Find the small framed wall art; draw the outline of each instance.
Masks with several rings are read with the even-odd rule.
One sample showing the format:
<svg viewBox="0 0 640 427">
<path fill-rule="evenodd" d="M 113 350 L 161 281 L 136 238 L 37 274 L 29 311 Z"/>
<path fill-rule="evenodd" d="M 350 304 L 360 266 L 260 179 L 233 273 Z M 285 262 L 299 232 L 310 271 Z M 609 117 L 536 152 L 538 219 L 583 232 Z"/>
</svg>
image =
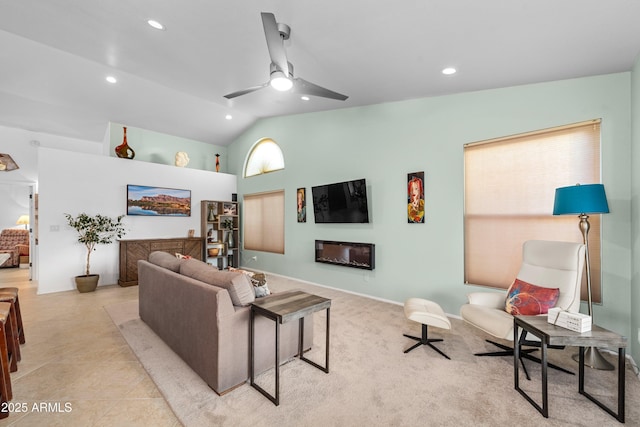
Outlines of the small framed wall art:
<svg viewBox="0 0 640 427">
<path fill-rule="evenodd" d="M 416 172 L 412 173 L 409 173 L 407 177 L 407 196 L 408 204 L 407 208 L 408 216 L 408 223 L 424 223 L 425 217 L 424 183 L 424 172 Z"/>
<path fill-rule="evenodd" d="M 296 196 L 297 203 L 297 223 L 306 223 L 306 188 L 297 188 L 297 198 Z"/>
<path fill-rule="evenodd" d="M 236 206 L 238 206 L 234 203 L 224 203 L 223 206 L 223 215 L 237 215 L 237 211 Z"/>
</svg>

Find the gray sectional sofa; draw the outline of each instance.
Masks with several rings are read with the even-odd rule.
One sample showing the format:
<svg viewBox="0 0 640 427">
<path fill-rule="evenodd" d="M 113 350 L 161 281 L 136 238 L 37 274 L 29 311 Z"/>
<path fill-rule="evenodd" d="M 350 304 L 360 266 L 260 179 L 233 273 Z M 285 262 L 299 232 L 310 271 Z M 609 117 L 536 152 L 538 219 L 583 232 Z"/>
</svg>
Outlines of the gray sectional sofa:
<svg viewBox="0 0 640 427">
<path fill-rule="evenodd" d="M 250 306 L 255 297 L 252 284 L 244 273 L 220 271 L 200 261 L 193 259 L 179 259 L 165 252 L 152 252 L 147 260 L 138 260 L 139 282 L 139 310 L 141 319 L 207 383 L 217 394 L 223 394 L 246 382 L 249 377 Z M 274 366 L 275 360 L 275 329 L 274 322 L 261 316 L 255 316 L 255 369 L 256 375 Z M 282 324 L 280 339 L 280 359 L 283 363 L 296 355 L 298 339 L 298 321 Z M 313 320 L 305 321 L 304 348 L 310 348 L 313 340 Z"/>
</svg>

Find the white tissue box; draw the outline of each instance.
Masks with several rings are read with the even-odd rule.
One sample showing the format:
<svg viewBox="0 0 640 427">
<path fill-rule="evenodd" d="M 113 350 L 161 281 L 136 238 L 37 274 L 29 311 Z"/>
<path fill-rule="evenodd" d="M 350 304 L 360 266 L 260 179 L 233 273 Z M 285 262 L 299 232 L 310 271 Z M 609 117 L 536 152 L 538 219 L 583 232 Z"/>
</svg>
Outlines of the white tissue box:
<svg viewBox="0 0 640 427">
<path fill-rule="evenodd" d="M 592 320 L 591 316 L 580 313 L 571 313 L 558 308 L 552 308 L 548 310 L 548 322 L 557 326 L 581 333 L 586 332 L 591 330 Z"/>
</svg>

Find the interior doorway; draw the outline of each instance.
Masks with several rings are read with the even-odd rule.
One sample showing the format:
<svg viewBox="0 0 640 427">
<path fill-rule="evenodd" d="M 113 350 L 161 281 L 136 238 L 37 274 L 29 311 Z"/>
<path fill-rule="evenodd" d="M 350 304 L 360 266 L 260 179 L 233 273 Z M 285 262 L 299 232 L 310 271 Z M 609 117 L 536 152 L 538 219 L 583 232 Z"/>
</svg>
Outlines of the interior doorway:
<svg viewBox="0 0 640 427">
<path fill-rule="evenodd" d="M 15 269 L 22 272 L 14 272 L 15 275 L 22 276 L 27 275 L 29 281 L 37 278 L 37 201 L 36 184 L 31 182 L 6 182 L 0 182 L 0 196 L 4 202 L 0 214 L 0 229 L 24 227 L 29 231 L 29 255 L 21 257 L 20 266 Z M 2 270 L 15 270 L 12 268 L 3 268 Z M 29 219 L 26 223 L 24 220 L 25 216 Z"/>
</svg>

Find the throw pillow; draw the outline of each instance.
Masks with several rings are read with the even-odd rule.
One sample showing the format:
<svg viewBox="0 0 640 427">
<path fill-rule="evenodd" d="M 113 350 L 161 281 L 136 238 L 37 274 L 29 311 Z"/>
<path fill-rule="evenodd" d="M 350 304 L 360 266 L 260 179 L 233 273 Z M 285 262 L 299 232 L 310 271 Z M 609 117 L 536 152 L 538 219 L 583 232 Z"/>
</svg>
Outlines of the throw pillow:
<svg viewBox="0 0 640 427">
<path fill-rule="evenodd" d="M 256 297 L 262 297 L 270 295 L 271 293 L 268 287 L 267 282 L 266 275 L 263 273 L 256 273 L 251 277 L 251 281 L 254 287 Z"/>
<path fill-rule="evenodd" d="M 270 295 L 270 291 L 267 285 L 265 283 L 264 285 L 258 286 L 254 286 L 255 297 L 258 298 L 264 297 Z"/>
<path fill-rule="evenodd" d="M 512 315 L 534 315 L 547 314 L 549 308 L 554 307 L 557 302 L 559 295 L 559 288 L 549 288 L 538 286 L 516 279 L 507 292 L 505 310 Z"/>
<path fill-rule="evenodd" d="M 267 281 L 266 279 L 266 275 L 263 273 L 256 273 L 251 276 L 252 283 L 256 286 L 260 286 L 265 285 Z"/>
<path fill-rule="evenodd" d="M 184 255 L 179 253 L 175 253 L 176 258 L 179 259 L 192 259 L 192 256 L 188 255 Z"/>
</svg>

